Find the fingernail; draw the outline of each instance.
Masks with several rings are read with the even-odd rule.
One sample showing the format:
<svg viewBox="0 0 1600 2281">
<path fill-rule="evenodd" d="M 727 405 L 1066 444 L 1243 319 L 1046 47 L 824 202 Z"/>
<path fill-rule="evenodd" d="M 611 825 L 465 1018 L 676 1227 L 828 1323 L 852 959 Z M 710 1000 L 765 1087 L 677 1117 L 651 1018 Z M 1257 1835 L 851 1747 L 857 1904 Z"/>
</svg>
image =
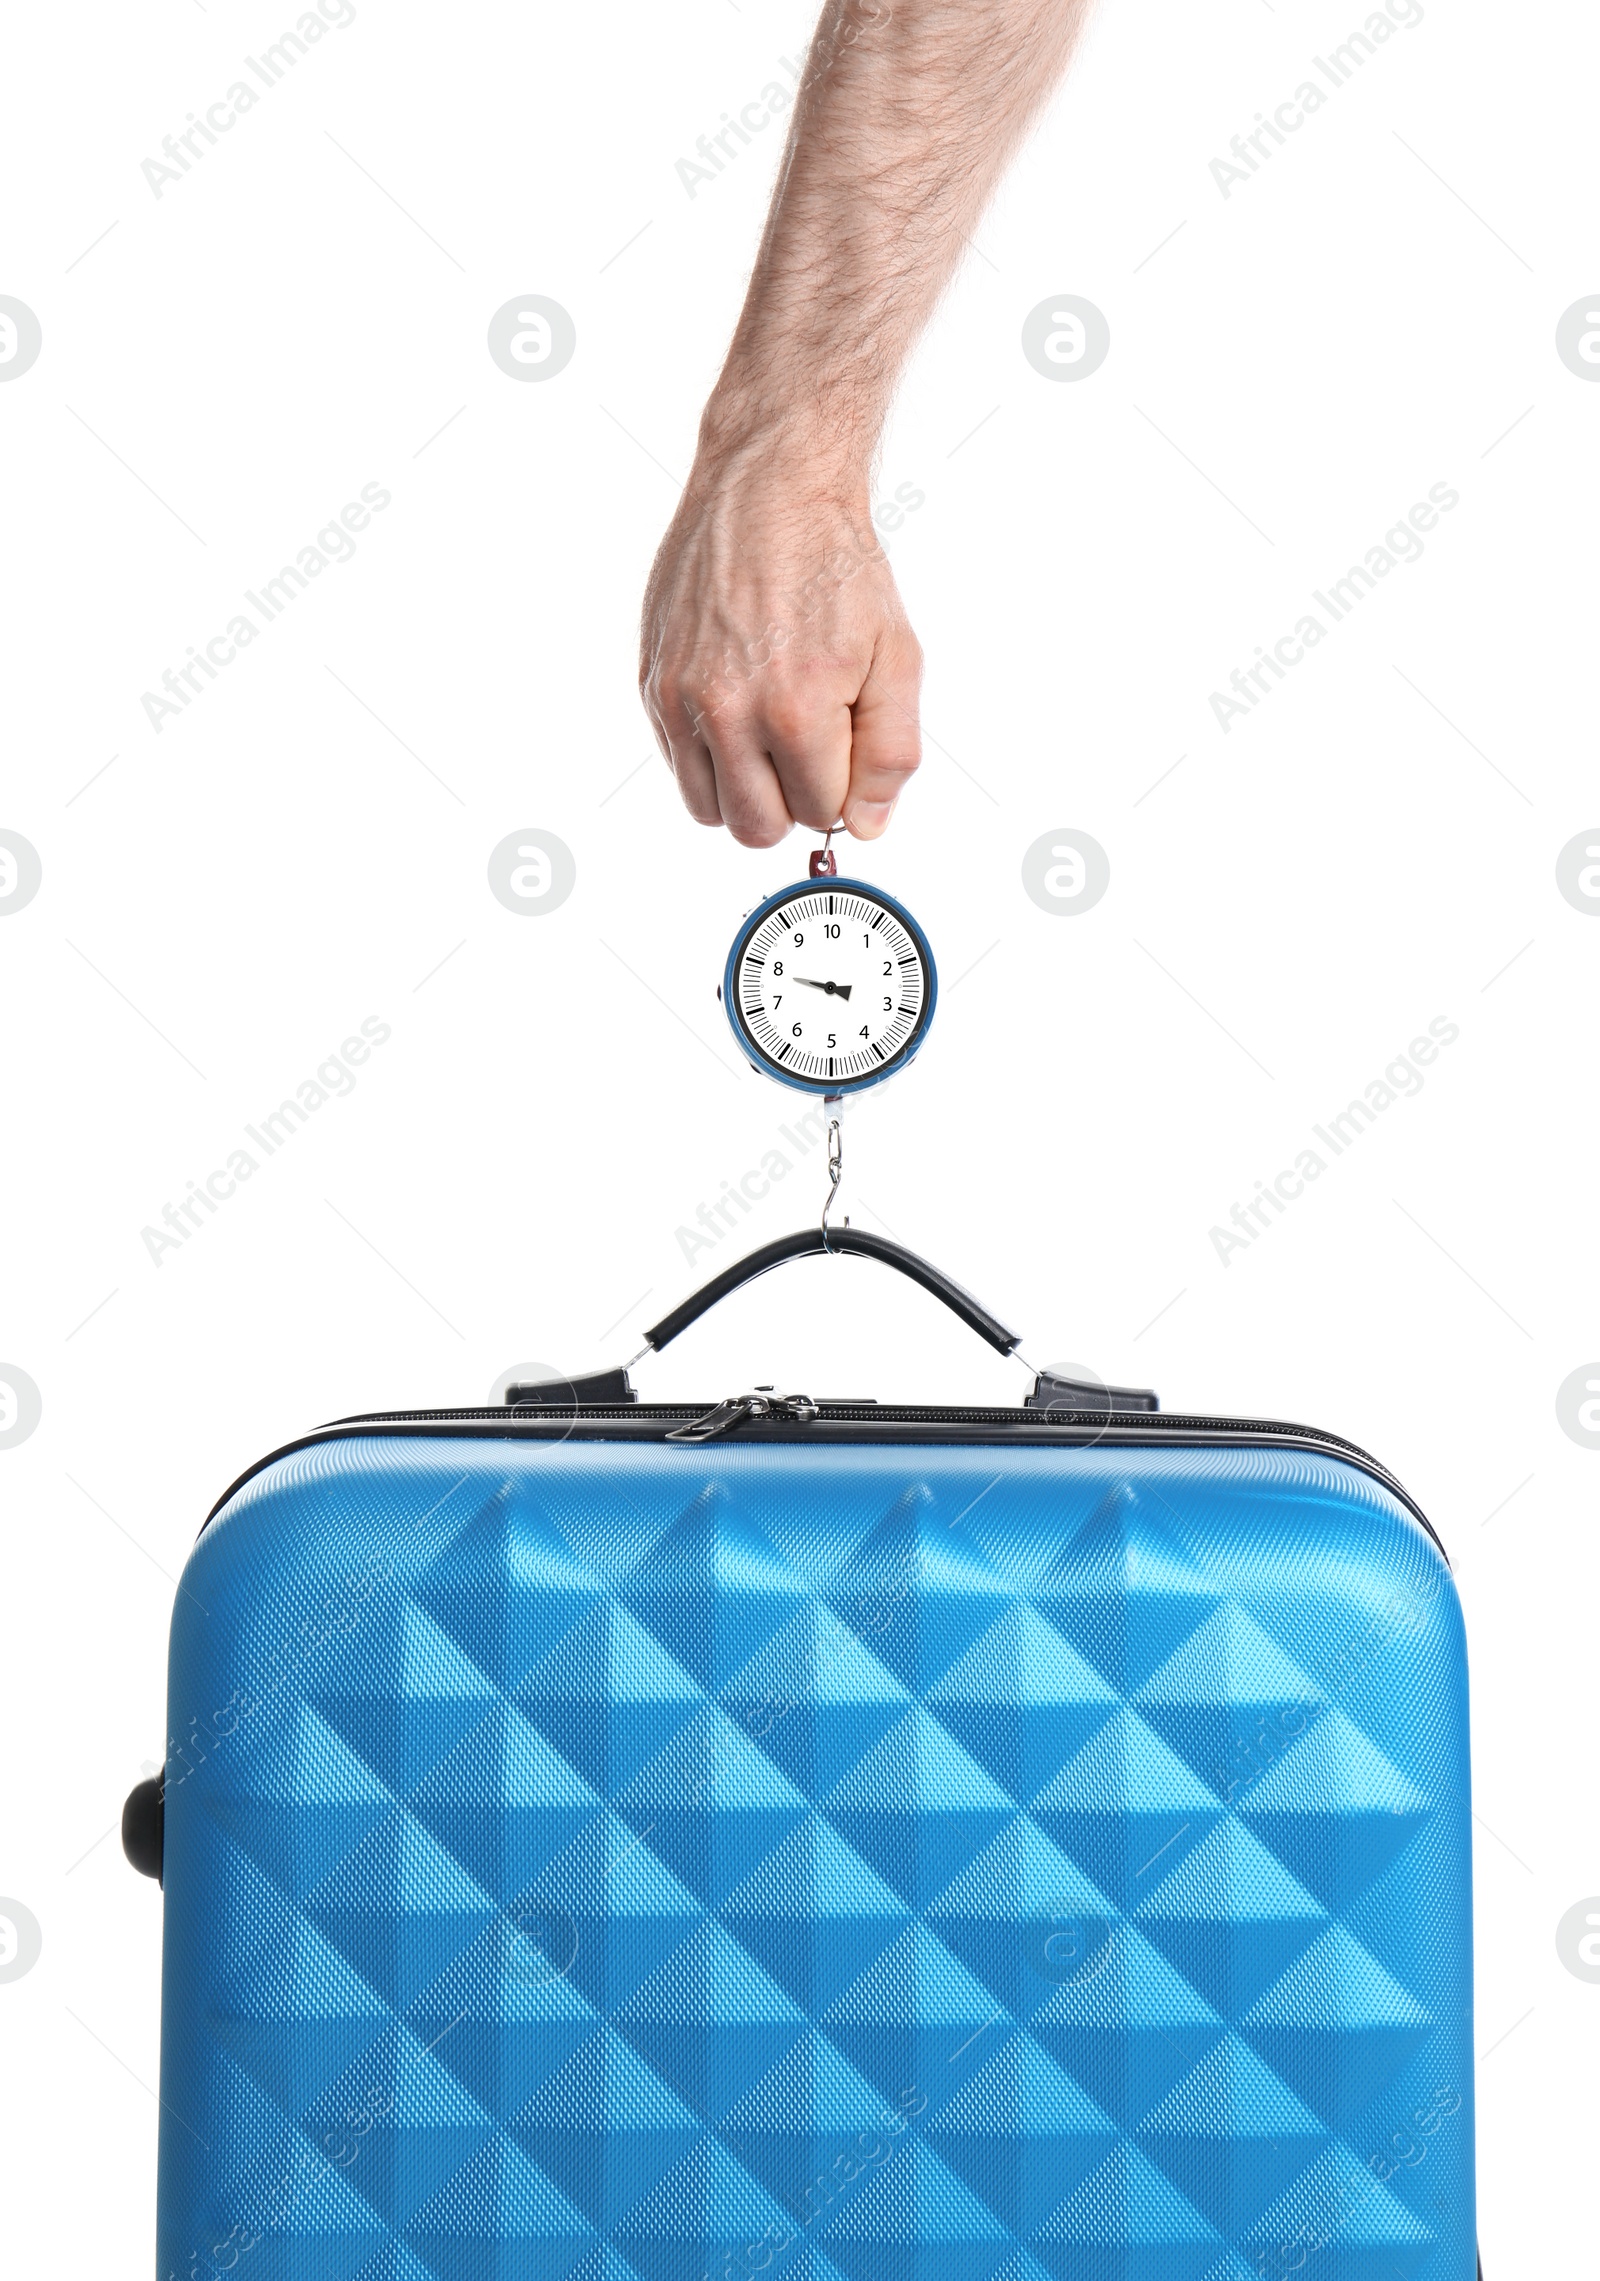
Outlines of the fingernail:
<svg viewBox="0 0 1600 2281">
<path fill-rule="evenodd" d="M 866 838 L 878 837 L 885 830 L 893 812 L 894 802 L 878 802 L 861 801 L 854 804 L 848 817 L 848 827 L 855 836 Z"/>
</svg>

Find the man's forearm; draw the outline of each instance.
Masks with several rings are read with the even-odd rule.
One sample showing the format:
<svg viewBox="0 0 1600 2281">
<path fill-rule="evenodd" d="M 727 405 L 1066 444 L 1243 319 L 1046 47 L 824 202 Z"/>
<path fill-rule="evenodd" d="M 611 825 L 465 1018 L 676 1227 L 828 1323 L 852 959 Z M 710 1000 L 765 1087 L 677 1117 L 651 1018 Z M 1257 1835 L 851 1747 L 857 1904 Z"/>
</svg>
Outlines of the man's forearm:
<svg viewBox="0 0 1600 2281">
<path fill-rule="evenodd" d="M 791 440 L 816 468 L 861 466 L 872 454 L 902 368 L 950 278 L 1006 164 L 1065 68 L 1088 0 L 829 0 L 812 44 L 754 273 L 732 346 L 702 425 L 702 449 L 716 455 L 754 441 L 782 450 Z"/>
<path fill-rule="evenodd" d="M 920 755 L 918 712 L 921 654 L 871 522 L 870 465 L 898 378 L 1006 162 L 1063 71 L 1088 0 L 829 0 L 810 52 L 752 282 L 723 372 L 703 414 L 695 466 L 650 575 L 641 631 L 641 694 L 690 812 L 753 845 L 771 845 L 797 821 L 825 830 L 839 818 L 862 839 L 881 834 Z"/>
</svg>

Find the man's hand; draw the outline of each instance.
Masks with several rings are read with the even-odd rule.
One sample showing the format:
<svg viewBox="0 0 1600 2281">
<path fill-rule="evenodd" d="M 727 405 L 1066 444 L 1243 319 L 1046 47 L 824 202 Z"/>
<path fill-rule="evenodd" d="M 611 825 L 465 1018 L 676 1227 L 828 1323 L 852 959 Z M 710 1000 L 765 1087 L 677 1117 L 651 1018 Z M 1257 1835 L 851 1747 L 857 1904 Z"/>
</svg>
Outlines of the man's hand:
<svg viewBox="0 0 1600 2281">
<path fill-rule="evenodd" d="M 644 611 L 640 681 L 646 707 L 690 813 L 708 826 L 724 823 L 741 843 L 764 848 L 782 839 L 794 822 L 824 832 L 840 821 L 861 840 L 880 835 L 920 754 L 917 708 L 922 657 L 872 525 L 865 481 L 846 473 L 825 481 L 816 463 L 785 466 L 737 452 L 725 461 L 699 462 L 654 566 Z"/>
<path fill-rule="evenodd" d="M 650 576 L 643 618 L 640 677 L 645 704 L 691 814 L 753 846 L 773 845 L 796 822 L 824 831 L 840 820 L 860 839 L 880 834 L 920 753 L 917 711 L 921 656 L 870 521 L 870 470 L 899 371 L 963 251 L 1000 171 L 1064 68 L 1088 0 L 826 0 L 800 89 L 759 256 L 732 347 L 702 421 L 697 462 Z"/>
</svg>

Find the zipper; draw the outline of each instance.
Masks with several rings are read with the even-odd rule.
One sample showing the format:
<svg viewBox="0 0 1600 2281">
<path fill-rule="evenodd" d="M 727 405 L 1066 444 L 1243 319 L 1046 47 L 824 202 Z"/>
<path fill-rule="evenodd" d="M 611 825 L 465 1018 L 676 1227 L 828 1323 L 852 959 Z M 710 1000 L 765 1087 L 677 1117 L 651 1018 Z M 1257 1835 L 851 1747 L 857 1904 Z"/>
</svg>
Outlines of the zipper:
<svg viewBox="0 0 1600 2281">
<path fill-rule="evenodd" d="M 742 1395 L 726 1398 L 705 1414 L 668 1432 L 664 1439 L 680 1443 L 702 1443 L 717 1438 L 745 1420 L 777 1415 L 802 1423 L 809 1423 L 819 1415 L 819 1406 L 809 1396 L 780 1393 L 768 1385 Z"/>
<path fill-rule="evenodd" d="M 669 1441 L 692 1447 L 736 1433 L 753 1441 L 916 1444 L 978 1442 L 996 1446 L 1148 1446 L 1166 1443 L 1235 1448 L 1253 1443 L 1337 1458 L 1355 1466 L 1393 1493 L 1446 1558 L 1445 1548 L 1424 1512 L 1396 1476 L 1360 1446 L 1323 1430 L 1279 1421 L 1172 1413 L 1128 1413 L 819 1401 L 759 1388 L 716 1404 L 614 1403 L 482 1407 L 360 1414 L 333 1421 L 270 1451 L 237 1478 L 211 1508 L 200 1533 L 250 1480 L 278 1460 L 324 1442 L 366 1432 L 425 1437 L 461 1434 L 561 1441 L 571 1436 L 618 1441 Z"/>
</svg>

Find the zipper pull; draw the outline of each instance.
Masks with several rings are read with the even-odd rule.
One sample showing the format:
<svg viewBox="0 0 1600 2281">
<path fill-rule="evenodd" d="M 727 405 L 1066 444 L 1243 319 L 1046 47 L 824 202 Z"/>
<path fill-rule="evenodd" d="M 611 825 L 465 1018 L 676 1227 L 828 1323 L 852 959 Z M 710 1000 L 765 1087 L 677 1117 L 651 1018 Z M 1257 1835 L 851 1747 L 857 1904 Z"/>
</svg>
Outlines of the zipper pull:
<svg viewBox="0 0 1600 2281">
<path fill-rule="evenodd" d="M 665 1437 L 668 1441 L 694 1443 L 704 1442 L 720 1436 L 745 1417 L 765 1414 L 768 1405 L 763 1397 L 752 1393 L 737 1397 L 727 1398 L 701 1417 L 672 1430 Z"/>
<path fill-rule="evenodd" d="M 779 1393 L 769 1385 L 736 1397 L 727 1398 L 701 1417 L 671 1431 L 665 1438 L 673 1442 L 702 1443 L 721 1436 L 746 1419 L 763 1417 L 775 1412 L 799 1422 L 808 1422 L 818 1416 L 818 1406 L 808 1395 Z"/>
</svg>

